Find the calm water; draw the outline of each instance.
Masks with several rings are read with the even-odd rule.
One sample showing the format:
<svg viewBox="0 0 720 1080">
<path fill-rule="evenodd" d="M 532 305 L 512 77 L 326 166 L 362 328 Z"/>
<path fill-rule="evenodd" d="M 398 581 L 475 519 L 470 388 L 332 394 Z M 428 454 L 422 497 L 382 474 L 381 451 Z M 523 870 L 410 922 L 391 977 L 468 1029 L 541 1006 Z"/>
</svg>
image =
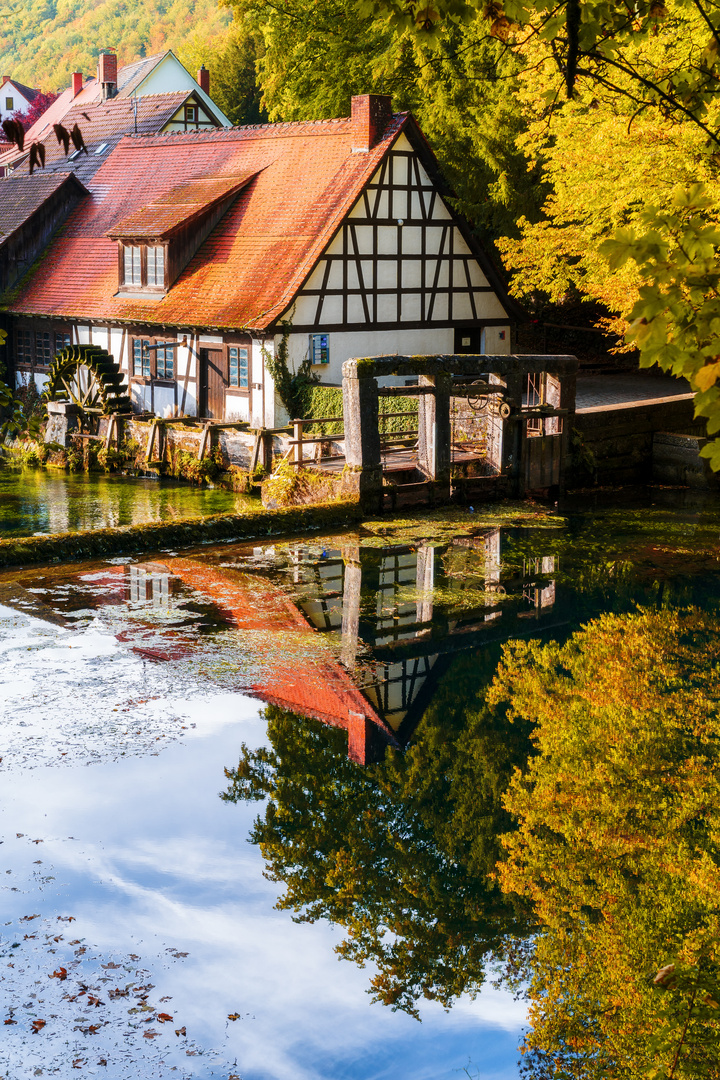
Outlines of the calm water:
<svg viewBox="0 0 720 1080">
<path fill-rule="evenodd" d="M 266 545 L 236 545 L 0 575 L 2 833 L 1 998 L 11 1023 L 0 1026 L 0 1077 L 69 1076 L 347 1080 L 446 1080 L 466 1074 L 489 1080 L 515 1078 L 527 1005 L 488 982 L 472 997 L 506 934 L 522 934 L 528 915 L 503 899 L 486 874 L 500 855 L 495 834 L 509 827 L 498 780 L 528 758 L 527 733 L 516 723 L 489 721 L 484 697 L 508 640 L 560 642 L 601 613 L 666 612 L 692 605 L 714 612 L 720 599 L 720 516 L 713 508 L 654 506 L 580 507 L 554 517 L 528 507 L 429 515 L 418 521 L 367 523 L 360 531 Z M 347 940 L 365 968 L 335 952 Z M 358 755 L 366 765 L 348 759 L 348 726 Z"/>
<path fill-rule="evenodd" d="M 166 480 L 161 481 L 81 473 L 73 474 L 42 469 L 12 469 L 0 466 L 0 537 L 8 537 L 140 524 L 235 511 L 248 503 L 247 497 L 223 490 L 203 488 Z"/>
</svg>

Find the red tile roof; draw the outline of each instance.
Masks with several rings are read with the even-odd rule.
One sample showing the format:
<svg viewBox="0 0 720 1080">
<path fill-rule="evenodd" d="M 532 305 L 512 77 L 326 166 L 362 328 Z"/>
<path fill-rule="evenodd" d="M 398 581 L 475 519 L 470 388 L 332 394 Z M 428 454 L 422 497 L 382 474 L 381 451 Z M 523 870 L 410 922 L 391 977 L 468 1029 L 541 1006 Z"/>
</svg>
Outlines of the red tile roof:
<svg viewBox="0 0 720 1080">
<path fill-rule="evenodd" d="M 112 238 L 155 239 L 165 239 L 181 227 L 204 215 L 216 205 L 239 191 L 252 180 L 257 173 L 248 171 L 239 176 L 202 178 L 175 187 L 148 206 L 134 212 L 116 224 L 106 235 Z"/>
<path fill-rule="evenodd" d="M 62 234 L 53 241 L 39 269 L 5 308 L 11 312 L 83 319 L 113 320 L 220 329 L 248 328 L 267 329 L 285 312 L 321 254 L 401 130 L 430 153 L 411 116 L 393 115 L 381 140 L 367 153 L 354 153 L 351 120 L 303 122 L 124 139 L 88 184 L 92 196 L 70 217 Z M 252 172 L 257 173 L 203 244 L 164 298 L 146 300 L 117 296 L 117 244 L 107 236 L 124 218 L 156 203 L 181 183 L 210 177 L 235 177 Z"/>
<path fill-rule="evenodd" d="M 263 675 L 252 687 L 252 693 L 266 701 L 336 726 L 349 727 L 354 713 L 369 718 L 390 742 L 397 743 L 393 732 L 354 683 L 345 669 L 331 654 L 321 636 L 305 620 L 291 599 L 279 588 L 263 577 L 235 571 L 221 570 L 194 559 L 172 558 L 164 562 L 171 572 L 192 588 L 211 598 L 229 617 L 239 630 L 262 631 L 264 644 L 256 644 L 257 661 Z"/>
</svg>

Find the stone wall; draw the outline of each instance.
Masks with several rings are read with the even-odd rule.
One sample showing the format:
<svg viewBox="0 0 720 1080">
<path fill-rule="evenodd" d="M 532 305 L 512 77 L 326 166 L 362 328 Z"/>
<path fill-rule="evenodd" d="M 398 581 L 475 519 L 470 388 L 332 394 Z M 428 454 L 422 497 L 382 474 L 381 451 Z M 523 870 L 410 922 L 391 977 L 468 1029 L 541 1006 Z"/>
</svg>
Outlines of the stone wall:
<svg viewBox="0 0 720 1080">
<path fill-rule="evenodd" d="M 656 432 L 704 432 L 703 421 L 693 421 L 693 400 L 687 398 L 627 405 L 612 405 L 576 411 L 573 423 L 574 436 L 568 479 L 569 486 L 577 486 L 591 482 L 603 484 L 647 483 L 653 479 L 653 440 Z"/>
</svg>

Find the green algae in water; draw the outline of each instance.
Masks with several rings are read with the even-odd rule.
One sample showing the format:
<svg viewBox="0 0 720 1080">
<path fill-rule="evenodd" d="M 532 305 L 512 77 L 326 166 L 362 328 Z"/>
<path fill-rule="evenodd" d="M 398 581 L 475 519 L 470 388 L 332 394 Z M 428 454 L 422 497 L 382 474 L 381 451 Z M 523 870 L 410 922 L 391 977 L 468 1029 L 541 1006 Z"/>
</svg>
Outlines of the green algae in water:
<svg viewBox="0 0 720 1080">
<path fill-rule="evenodd" d="M 248 497 L 224 490 L 194 487 L 171 481 L 89 474 L 69 474 L 41 469 L 16 469 L 0 467 L 0 534 L 3 538 L 62 533 L 101 528 L 111 528 L 208 516 L 221 513 L 238 513 L 257 504 Z"/>
</svg>

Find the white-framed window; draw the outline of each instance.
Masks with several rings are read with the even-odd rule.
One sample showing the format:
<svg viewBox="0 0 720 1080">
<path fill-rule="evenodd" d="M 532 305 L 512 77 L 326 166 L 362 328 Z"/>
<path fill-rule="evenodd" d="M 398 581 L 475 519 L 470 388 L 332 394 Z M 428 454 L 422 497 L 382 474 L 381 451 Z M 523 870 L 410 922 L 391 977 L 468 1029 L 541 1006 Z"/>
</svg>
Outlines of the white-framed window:
<svg viewBox="0 0 720 1080">
<path fill-rule="evenodd" d="M 229 371 L 228 381 L 230 386 L 242 389 L 249 389 L 249 348 L 232 346 L 228 348 Z"/>
<path fill-rule="evenodd" d="M 142 250 L 140 246 L 130 245 L 124 246 L 124 284 L 142 285 Z"/>
<path fill-rule="evenodd" d="M 161 246 L 147 246 L 147 284 L 151 286 L 164 286 L 165 282 L 165 271 L 164 248 Z"/>
</svg>

